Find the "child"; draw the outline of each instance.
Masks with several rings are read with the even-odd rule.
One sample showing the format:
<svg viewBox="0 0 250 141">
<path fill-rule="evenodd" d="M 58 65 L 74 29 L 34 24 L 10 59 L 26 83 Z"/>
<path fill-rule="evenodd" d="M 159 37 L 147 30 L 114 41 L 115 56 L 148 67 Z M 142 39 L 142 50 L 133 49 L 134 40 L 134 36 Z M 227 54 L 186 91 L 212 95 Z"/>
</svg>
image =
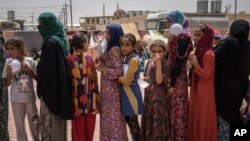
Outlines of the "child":
<svg viewBox="0 0 250 141">
<path fill-rule="evenodd" d="M 121 50 L 123 57 L 124 55 L 123 68 L 123 76 L 119 76 L 119 81 L 122 85 L 121 98 L 122 112 L 125 116 L 125 119 L 130 129 L 133 141 L 139 141 L 140 131 L 140 127 L 138 121 L 138 115 L 141 115 L 143 111 L 142 97 L 139 85 L 138 85 L 137 81 L 140 75 L 140 65 L 139 61 L 134 53 L 136 43 L 136 39 L 134 35 L 130 33 L 124 35 L 121 39 Z"/>
<path fill-rule="evenodd" d="M 210 26 L 202 24 L 195 29 L 194 34 L 195 52 L 190 53 L 189 59 L 192 65 L 192 70 L 191 89 L 189 106 L 188 123 L 188 141 L 217 141 L 217 124 L 216 111 L 214 90 L 214 86 L 215 58 L 214 54 L 212 50 L 213 30 Z"/>
<path fill-rule="evenodd" d="M 70 43 L 71 51 L 71 55 L 67 59 L 68 68 L 71 75 L 72 90 L 72 94 L 74 107 L 74 118 L 72 121 L 72 141 L 91 141 L 93 140 L 95 125 L 96 118 L 96 114 L 99 113 L 99 95 L 97 82 L 97 75 L 93 61 L 91 56 L 86 54 L 88 47 L 88 43 L 86 35 L 79 32 L 72 36 L 71 45 Z"/>
<path fill-rule="evenodd" d="M 223 40 L 223 36 L 222 35 L 218 30 L 214 29 L 213 40 L 213 50 L 215 50 L 218 46 L 221 40 Z"/>
<path fill-rule="evenodd" d="M 27 136 L 25 128 L 25 117 L 27 113 L 27 116 L 31 134 L 34 141 L 39 141 L 39 136 L 38 131 L 32 123 L 33 119 L 37 119 L 38 111 L 36 105 L 36 98 L 33 83 L 33 79 L 37 80 L 36 79 L 36 67 L 33 59 L 25 56 L 25 47 L 24 43 L 21 39 L 15 38 L 6 41 L 5 45 L 9 51 L 8 51 L 10 58 L 6 63 L 3 71 L 2 76 L 5 80 L 5 84 L 8 88 L 11 84 L 10 99 L 16 128 L 17 140 L 19 141 L 23 140 L 27 140 Z M 18 61 L 21 67 L 15 71 L 13 62 Z"/>
<path fill-rule="evenodd" d="M 149 84 L 149 86 L 145 89 L 144 108 L 144 112 L 142 116 L 141 134 L 140 139 L 142 141 L 149 141 L 160 140 L 165 141 L 169 140 L 168 122 L 167 107 L 167 88 L 170 87 L 169 76 L 169 68 L 167 68 L 167 63 L 165 59 L 163 59 L 163 58 L 166 53 L 166 47 L 165 43 L 161 40 L 154 40 L 150 46 L 150 51 L 153 59 L 149 60 L 149 61 L 145 70 L 146 74 L 146 76 L 145 74 L 146 80 Z"/>
</svg>

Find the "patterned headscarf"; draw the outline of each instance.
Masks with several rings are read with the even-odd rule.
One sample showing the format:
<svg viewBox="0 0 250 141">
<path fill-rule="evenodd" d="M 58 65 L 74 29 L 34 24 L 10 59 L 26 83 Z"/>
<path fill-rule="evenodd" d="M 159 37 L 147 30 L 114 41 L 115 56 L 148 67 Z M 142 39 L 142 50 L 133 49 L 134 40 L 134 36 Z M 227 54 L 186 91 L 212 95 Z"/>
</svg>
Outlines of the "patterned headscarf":
<svg viewBox="0 0 250 141">
<path fill-rule="evenodd" d="M 120 47 L 120 39 L 124 34 L 122 27 L 118 24 L 110 24 L 106 27 L 109 29 L 110 37 L 110 41 L 109 41 L 107 50 L 109 51 L 112 47 Z"/>
<path fill-rule="evenodd" d="M 45 12 L 40 15 L 38 19 L 39 20 L 39 24 L 38 26 L 39 32 L 41 35 L 43 39 L 43 43 L 50 38 L 53 38 L 62 48 L 65 56 L 67 56 L 69 52 L 69 48 L 68 43 L 66 39 L 64 29 L 62 24 L 53 13 L 49 12 Z"/>
<path fill-rule="evenodd" d="M 168 13 L 167 12 L 166 18 L 167 18 L 173 22 L 174 23 L 178 23 L 182 25 L 184 30 L 183 33 L 185 33 L 189 35 L 191 35 L 190 32 L 190 24 L 188 19 L 183 13 L 178 10 L 174 11 L 172 11 Z"/>
</svg>

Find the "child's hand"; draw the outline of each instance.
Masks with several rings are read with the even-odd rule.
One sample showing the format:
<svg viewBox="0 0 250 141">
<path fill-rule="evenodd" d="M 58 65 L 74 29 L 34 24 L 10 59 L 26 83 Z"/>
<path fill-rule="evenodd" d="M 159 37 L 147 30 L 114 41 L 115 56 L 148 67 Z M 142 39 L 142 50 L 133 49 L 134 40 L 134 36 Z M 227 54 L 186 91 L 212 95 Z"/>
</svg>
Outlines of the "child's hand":
<svg viewBox="0 0 250 141">
<path fill-rule="evenodd" d="M 170 96 L 173 92 L 173 87 L 169 87 L 171 88 L 168 88 L 168 94 L 170 94 Z"/>
<path fill-rule="evenodd" d="M 100 62 L 100 60 L 97 56 L 94 62 L 95 64 L 99 64 Z"/>
<path fill-rule="evenodd" d="M 7 77 L 11 78 L 12 76 L 12 66 L 11 65 L 7 65 Z"/>
<path fill-rule="evenodd" d="M 172 36 L 169 32 L 168 38 L 167 36 L 168 40 L 168 42 L 172 42 L 174 39 L 173 34 Z"/>
<path fill-rule="evenodd" d="M 102 63 L 97 63 L 99 64 L 95 64 L 95 68 L 100 71 L 103 71 L 103 68 Z"/>
<path fill-rule="evenodd" d="M 31 71 L 31 70 L 28 65 L 24 63 L 21 68 L 22 71 L 26 71 L 30 73 Z"/>
<path fill-rule="evenodd" d="M 198 63 L 198 62 L 197 58 L 195 54 L 190 54 L 189 57 L 189 61 L 192 63 L 190 64 L 194 64 L 193 65 Z"/>
<path fill-rule="evenodd" d="M 154 58 L 154 61 L 157 66 L 160 66 L 161 64 L 161 57 L 158 55 L 157 54 Z"/>
<path fill-rule="evenodd" d="M 167 97 L 170 97 L 172 95 L 173 91 L 173 87 L 171 87 L 167 89 Z"/>
</svg>

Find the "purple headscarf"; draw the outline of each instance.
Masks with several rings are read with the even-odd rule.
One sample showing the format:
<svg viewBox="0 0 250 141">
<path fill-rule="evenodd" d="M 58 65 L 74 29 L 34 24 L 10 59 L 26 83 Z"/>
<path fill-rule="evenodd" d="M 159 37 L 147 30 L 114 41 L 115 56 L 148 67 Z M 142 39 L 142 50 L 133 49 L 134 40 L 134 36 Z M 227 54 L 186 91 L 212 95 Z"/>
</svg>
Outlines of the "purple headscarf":
<svg viewBox="0 0 250 141">
<path fill-rule="evenodd" d="M 124 35 L 121 25 L 117 24 L 110 24 L 108 25 L 107 26 L 108 30 L 109 28 L 110 37 L 110 41 L 109 41 L 107 50 L 109 51 L 112 47 L 120 47 L 120 38 Z"/>
</svg>

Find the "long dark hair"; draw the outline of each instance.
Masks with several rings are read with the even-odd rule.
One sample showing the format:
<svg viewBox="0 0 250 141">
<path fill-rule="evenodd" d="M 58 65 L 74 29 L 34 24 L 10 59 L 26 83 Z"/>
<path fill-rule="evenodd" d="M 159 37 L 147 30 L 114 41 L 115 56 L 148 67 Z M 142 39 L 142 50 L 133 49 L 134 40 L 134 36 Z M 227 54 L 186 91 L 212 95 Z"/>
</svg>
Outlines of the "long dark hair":
<svg viewBox="0 0 250 141">
<path fill-rule="evenodd" d="M 121 37 L 120 45 L 122 43 L 122 39 L 125 38 L 127 38 L 131 44 L 133 49 L 133 53 L 138 54 L 139 54 L 137 50 L 135 49 L 138 48 L 139 45 L 138 45 L 135 35 L 131 33 L 127 33 L 125 34 Z"/>
<path fill-rule="evenodd" d="M 75 50 L 80 49 L 84 48 L 83 47 L 83 44 L 86 44 L 88 40 L 87 36 L 83 33 L 79 32 L 75 33 L 72 37 L 73 38 L 69 40 L 70 46 L 70 54 L 73 54 Z"/>
<path fill-rule="evenodd" d="M 125 35 L 121 38 L 126 38 L 130 41 L 128 42 L 131 42 L 132 46 L 135 47 L 137 43 L 135 35 L 134 35 L 131 33 L 128 33 L 124 34 Z"/>
</svg>

